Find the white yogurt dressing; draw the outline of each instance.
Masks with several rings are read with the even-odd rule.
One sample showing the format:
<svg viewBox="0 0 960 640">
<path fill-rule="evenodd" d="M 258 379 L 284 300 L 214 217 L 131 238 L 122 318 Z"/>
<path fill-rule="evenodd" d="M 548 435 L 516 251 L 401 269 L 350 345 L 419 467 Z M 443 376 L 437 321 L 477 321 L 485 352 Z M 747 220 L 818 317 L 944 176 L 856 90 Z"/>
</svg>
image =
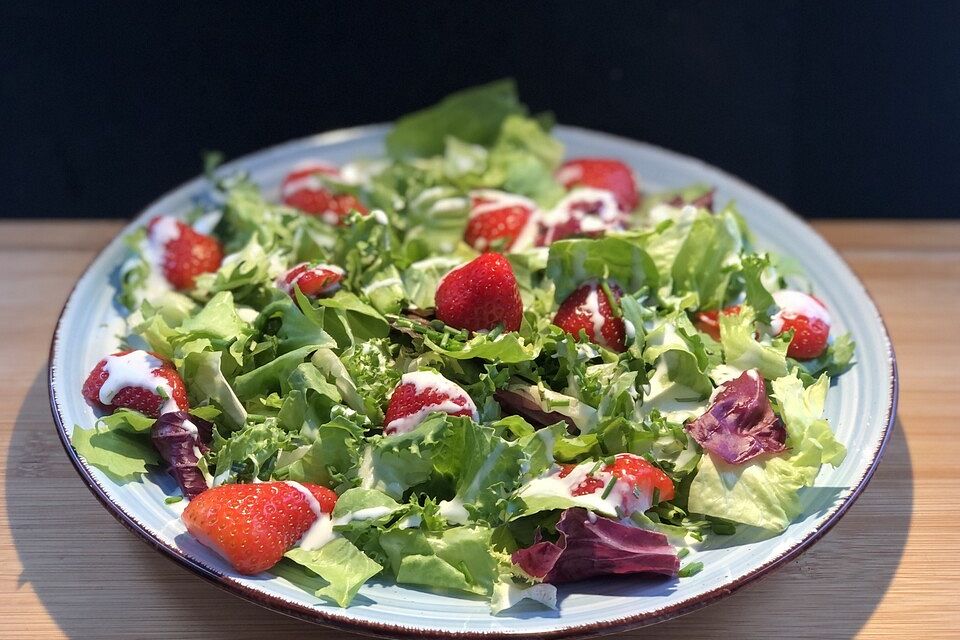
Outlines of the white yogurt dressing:
<svg viewBox="0 0 960 640">
<path fill-rule="evenodd" d="M 485 201 L 471 208 L 470 218 L 507 208 L 514 207 L 519 207 L 524 208 L 530 211 L 534 211 L 537 207 L 535 202 L 525 197 L 496 190 L 484 189 L 486 190 L 475 190 L 470 192 L 471 199 L 479 199 Z"/>
<path fill-rule="evenodd" d="M 352 512 L 338 518 L 332 518 L 330 514 L 323 512 L 318 501 L 312 493 L 300 483 L 292 481 L 284 481 L 287 485 L 295 489 L 304 496 L 316 519 L 310 527 L 301 537 L 296 545 L 307 550 L 319 549 L 339 536 L 334 527 L 343 526 L 354 521 L 372 520 L 391 514 L 393 510 L 385 506 L 362 509 Z"/>
<path fill-rule="evenodd" d="M 155 374 L 154 370 L 162 367 L 164 363 L 158 358 L 143 350 L 137 350 L 124 355 L 110 355 L 105 358 L 106 363 L 104 367 L 107 377 L 99 391 L 99 401 L 105 405 L 110 405 L 118 392 L 125 387 L 142 388 L 156 394 L 161 390 L 166 398 L 160 409 L 161 414 L 180 409 L 173 397 L 173 391 L 168 381 L 164 378 Z"/>
<path fill-rule="evenodd" d="M 599 307 L 599 286 L 595 283 L 591 283 L 589 292 L 584 302 L 583 308 L 590 314 L 593 331 L 592 339 L 603 346 L 609 346 L 602 332 L 605 319 Z"/>
<path fill-rule="evenodd" d="M 832 320 L 828 310 L 812 296 L 795 290 L 783 290 L 774 292 L 773 297 L 776 304 L 780 309 L 771 319 L 770 326 L 776 336 L 783 331 L 784 318 L 803 316 L 812 319 L 818 319 L 825 323 L 828 327 L 832 325 Z"/>
<path fill-rule="evenodd" d="M 577 504 L 589 510 L 613 517 L 638 511 L 644 511 L 650 507 L 648 495 L 639 498 L 634 494 L 631 484 L 619 478 L 604 499 L 603 494 L 613 478 L 613 474 L 600 468 L 591 474 L 590 472 L 597 466 L 595 461 L 587 461 L 578 465 L 564 477 L 560 477 L 560 469 L 530 481 L 517 494 L 522 498 L 547 497 L 570 497 Z M 592 493 L 578 496 L 573 496 L 573 491 L 590 476 L 602 481 L 603 485 Z"/>
<path fill-rule="evenodd" d="M 397 435 L 411 431 L 429 414 L 435 412 L 456 413 L 466 409 L 470 410 L 473 421 L 480 420 L 477 408 L 471 397 L 459 386 L 437 373 L 426 371 L 415 371 L 403 375 L 397 387 L 408 385 L 413 385 L 415 395 L 420 395 L 430 391 L 450 397 L 440 402 L 426 405 L 414 413 L 393 420 L 384 426 L 385 435 L 389 429 L 389 435 Z M 461 405 L 454 402 L 454 398 L 464 398 L 467 404 Z"/>
</svg>

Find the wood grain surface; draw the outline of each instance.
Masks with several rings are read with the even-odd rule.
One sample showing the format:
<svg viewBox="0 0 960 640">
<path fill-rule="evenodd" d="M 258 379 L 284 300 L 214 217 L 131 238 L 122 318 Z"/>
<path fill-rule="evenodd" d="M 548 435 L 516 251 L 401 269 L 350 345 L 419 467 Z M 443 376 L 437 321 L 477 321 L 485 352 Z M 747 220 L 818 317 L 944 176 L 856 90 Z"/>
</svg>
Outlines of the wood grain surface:
<svg viewBox="0 0 960 640">
<path fill-rule="evenodd" d="M 655 627 L 621 635 L 625 638 L 960 638 L 960 336 L 960 224 L 941 222 L 824 222 L 816 225 L 865 281 L 887 321 L 900 364 L 900 415 L 882 464 L 861 499 L 826 537 L 792 564 L 713 606 Z M 0 222 L 0 521 L 0 638 L 343 638 L 346 634 L 308 625 L 247 603 L 200 580 L 152 550 L 114 520 L 83 485 L 59 444 L 47 405 L 46 372 L 49 341 L 60 309 L 74 282 L 96 252 L 121 226 L 116 222 Z"/>
</svg>

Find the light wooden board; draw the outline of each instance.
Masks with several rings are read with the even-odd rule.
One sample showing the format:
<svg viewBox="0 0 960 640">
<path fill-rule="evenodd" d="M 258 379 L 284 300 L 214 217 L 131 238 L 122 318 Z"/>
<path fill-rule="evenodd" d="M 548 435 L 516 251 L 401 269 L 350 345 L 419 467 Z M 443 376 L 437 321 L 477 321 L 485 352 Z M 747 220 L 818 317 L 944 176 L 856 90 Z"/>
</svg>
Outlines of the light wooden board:
<svg viewBox="0 0 960 640">
<path fill-rule="evenodd" d="M 815 225 L 845 256 L 873 293 L 891 330 L 900 366 L 901 384 L 899 420 L 879 470 L 860 500 L 827 536 L 797 561 L 720 603 L 668 623 L 622 636 L 632 638 L 911 638 L 960 637 L 960 275 L 960 223 L 830 222 Z M 80 481 L 57 441 L 48 406 L 45 372 L 49 342 L 61 305 L 76 279 L 98 249 L 119 229 L 119 222 L 0 222 L 0 537 L 0 638 L 300 638 L 340 638 L 346 635 L 289 619 L 245 602 L 206 583 L 156 553 L 112 519 Z"/>
</svg>

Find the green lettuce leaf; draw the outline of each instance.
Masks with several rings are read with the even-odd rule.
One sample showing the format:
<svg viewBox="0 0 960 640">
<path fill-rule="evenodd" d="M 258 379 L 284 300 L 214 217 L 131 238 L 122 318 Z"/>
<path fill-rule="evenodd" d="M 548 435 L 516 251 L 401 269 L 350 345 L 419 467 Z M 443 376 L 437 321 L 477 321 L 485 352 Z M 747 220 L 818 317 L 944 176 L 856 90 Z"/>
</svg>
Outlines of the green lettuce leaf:
<svg viewBox="0 0 960 640">
<path fill-rule="evenodd" d="M 310 551 L 297 546 L 284 554 L 286 558 L 302 566 L 329 583 L 314 590 L 312 583 L 310 588 L 316 596 L 334 603 L 341 607 L 347 607 L 356 595 L 359 589 L 366 581 L 382 571 L 381 565 L 372 560 L 346 539 L 336 538 L 319 549 Z M 285 573 L 282 567 L 280 571 L 275 573 L 297 584 L 297 580 L 293 573 Z"/>
<path fill-rule="evenodd" d="M 146 436 L 134 434 L 122 427 L 118 423 L 111 426 L 98 425 L 91 429 L 85 429 L 75 426 L 71 436 L 71 443 L 78 454 L 85 459 L 87 463 L 99 469 L 114 479 L 120 482 L 136 480 L 149 471 L 148 466 L 160 464 L 160 457 Z"/>
<path fill-rule="evenodd" d="M 546 272 L 555 285 L 555 297 L 557 301 L 562 301 L 587 280 L 607 278 L 614 281 L 627 293 L 635 293 L 645 288 L 649 291 L 657 291 L 658 279 L 656 266 L 645 250 L 637 245 L 619 237 L 611 236 L 597 239 L 585 239 L 563 240 L 554 243 L 550 246 Z"/>
<path fill-rule="evenodd" d="M 786 354 L 792 333 L 774 339 L 768 344 L 757 341 L 755 335 L 757 328 L 753 309 L 747 305 L 743 305 L 738 314 L 720 314 L 719 319 L 720 331 L 725 363 L 741 371 L 756 369 L 765 379 L 775 379 L 787 374 Z"/>
<path fill-rule="evenodd" d="M 380 538 L 380 543 L 389 560 L 389 567 L 395 576 L 397 583 L 440 589 L 461 591 L 482 595 L 491 595 L 500 573 L 500 563 L 491 546 L 491 529 L 484 527 L 454 527 L 436 534 L 410 529 L 396 529 L 385 532 Z"/>
<path fill-rule="evenodd" d="M 496 140 L 504 120 L 511 115 L 526 115 L 527 110 L 518 100 L 515 83 L 511 80 L 502 80 L 464 90 L 450 95 L 434 106 L 402 117 L 386 136 L 387 153 L 396 158 L 433 156 L 443 153 L 446 137 L 451 136 L 465 142 L 489 146 Z"/>
</svg>

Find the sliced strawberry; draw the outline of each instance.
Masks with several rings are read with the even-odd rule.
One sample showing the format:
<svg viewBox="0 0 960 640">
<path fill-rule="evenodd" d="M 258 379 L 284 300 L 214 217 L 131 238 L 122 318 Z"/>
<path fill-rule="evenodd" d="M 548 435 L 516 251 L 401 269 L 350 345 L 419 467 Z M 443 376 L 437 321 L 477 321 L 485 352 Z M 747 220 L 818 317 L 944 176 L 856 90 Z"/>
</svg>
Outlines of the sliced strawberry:
<svg viewBox="0 0 960 640">
<path fill-rule="evenodd" d="M 715 340 L 720 341 L 719 315 L 737 315 L 740 311 L 740 305 L 734 305 L 721 310 L 712 310 L 697 312 L 694 319 L 695 325 L 697 329 L 709 335 Z"/>
<path fill-rule="evenodd" d="M 522 237 L 528 228 L 535 233 L 535 227 L 531 225 L 536 209 L 535 203 L 523 197 L 492 190 L 484 190 L 471 193 L 471 212 L 464 236 L 465 242 L 480 252 L 500 248 L 507 250 L 514 248 L 519 243 L 523 244 Z"/>
<path fill-rule="evenodd" d="M 586 468 L 589 463 L 562 465 L 555 477 L 566 478 L 577 469 L 581 471 L 575 476 L 576 483 L 570 489 L 571 495 L 580 496 L 598 493 L 606 493 L 608 498 L 627 516 L 636 511 L 645 511 L 655 504 L 654 498 L 655 491 L 657 501 L 668 501 L 674 498 L 675 492 L 673 481 L 663 471 L 640 456 L 628 453 L 622 453 L 615 456 L 614 461 L 594 470 Z M 607 489 L 615 477 L 613 486 Z"/>
<path fill-rule="evenodd" d="M 569 160 L 561 166 L 556 175 L 557 179 L 568 189 L 579 186 L 605 190 L 613 193 L 621 211 L 630 212 L 638 206 L 640 199 L 637 183 L 632 170 L 625 164 L 617 160 L 600 158 L 579 158 Z"/>
<path fill-rule="evenodd" d="M 469 416 L 475 421 L 479 419 L 477 408 L 470 396 L 460 387 L 437 373 L 426 371 L 405 373 L 390 398 L 384 421 L 384 434 L 389 436 L 408 432 L 414 429 L 425 417 L 434 412 L 444 412 L 454 416 Z"/>
<path fill-rule="evenodd" d="M 774 301 L 780 309 L 771 319 L 771 325 L 774 335 L 779 335 L 789 330 L 794 330 L 794 334 L 786 355 L 798 359 L 812 359 L 820 356 L 828 346 L 832 322 L 829 312 L 823 303 L 813 296 L 798 291 L 782 290 L 773 294 Z"/>
<path fill-rule="evenodd" d="M 221 244 L 213 237 L 199 233 L 183 222 L 170 216 L 159 216 L 152 219 L 147 226 L 148 241 L 158 249 L 161 259 L 164 276 L 173 287 L 180 290 L 193 288 L 196 276 L 215 271 L 220 267 L 223 257 Z"/>
<path fill-rule="evenodd" d="M 489 330 L 502 323 L 507 331 L 519 331 L 523 313 L 523 307 L 517 282 L 509 261 L 500 253 L 486 253 L 446 274 L 440 282 L 435 295 L 436 317 L 451 326 L 472 331 Z"/>
<path fill-rule="evenodd" d="M 155 354 L 141 350 L 118 352 L 99 361 L 87 378 L 81 393 L 90 405 L 103 410 L 112 410 L 123 408 L 135 410 L 155 418 L 169 411 L 187 410 L 189 406 L 186 388 L 175 368 Z"/>
<path fill-rule="evenodd" d="M 318 297 L 334 293 L 339 287 L 345 275 L 344 270 L 336 265 L 326 264 L 312 264 L 304 262 L 297 265 L 277 279 L 277 286 L 294 296 L 294 286 L 298 286 L 303 294 L 309 297 Z"/>
<path fill-rule="evenodd" d="M 192 500 L 181 515 L 189 533 L 227 560 L 241 574 L 255 574 L 273 567 L 297 542 L 318 519 L 332 512 L 337 498 L 334 492 L 320 485 L 279 482 L 265 482 L 254 484 L 226 484 L 205 491 Z"/>
<path fill-rule="evenodd" d="M 565 197 L 550 211 L 539 216 L 539 231 L 537 239 L 537 246 L 547 246 L 553 242 L 574 236 L 598 237 L 608 231 L 624 229 L 628 218 L 620 209 L 612 192 L 591 188 L 576 188 Z"/>
<path fill-rule="evenodd" d="M 286 176 L 281 186 L 281 194 L 284 204 L 309 214 L 319 216 L 328 224 L 339 225 L 352 210 L 356 210 L 363 214 L 369 213 L 365 206 L 352 194 L 334 194 L 318 179 L 317 175 L 339 176 L 340 172 L 337 168 L 327 164 L 315 162 L 310 162 L 299 167 Z"/>
<path fill-rule="evenodd" d="M 573 336 L 579 336 L 581 331 L 585 332 L 589 340 L 618 352 L 626 351 L 625 338 L 625 322 L 615 313 L 616 305 L 622 295 L 622 290 L 615 285 L 609 288 L 616 299 L 612 304 L 602 287 L 595 282 L 589 282 L 579 287 L 563 301 L 552 323 Z"/>
</svg>

